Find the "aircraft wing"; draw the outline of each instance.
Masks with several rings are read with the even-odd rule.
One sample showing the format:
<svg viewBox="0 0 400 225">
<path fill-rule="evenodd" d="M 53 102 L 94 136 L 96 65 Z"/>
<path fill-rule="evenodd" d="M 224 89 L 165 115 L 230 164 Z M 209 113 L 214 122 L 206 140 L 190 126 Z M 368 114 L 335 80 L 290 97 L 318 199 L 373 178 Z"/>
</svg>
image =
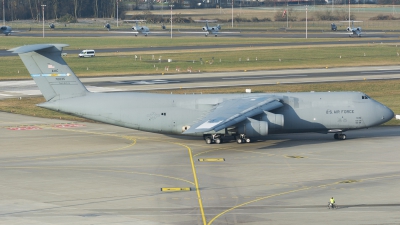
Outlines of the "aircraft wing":
<svg viewBox="0 0 400 225">
<path fill-rule="evenodd" d="M 122 31 L 109 31 L 112 33 L 126 33 L 137 34 L 141 33 L 146 34 L 154 34 L 167 33 L 171 33 L 169 32 L 165 32 L 167 31 L 161 32 L 163 31 L 157 32 L 152 32 L 154 31 L 147 32 L 143 32 L 139 31 L 141 32 L 135 31 L 124 31 L 126 32 Z"/>
<path fill-rule="evenodd" d="M 207 31 L 191 32 L 187 32 L 178 30 L 180 34 L 181 33 L 196 34 L 209 34 L 209 32 Z"/>
<path fill-rule="evenodd" d="M 194 124 L 190 126 L 191 127 L 182 134 L 202 133 L 212 131 L 219 131 L 234 125 L 241 122 L 247 118 L 263 113 L 264 111 L 268 111 L 276 109 L 283 106 L 279 99 L 275 98 L 255 97 L 246 97 L 242 98 L 239 98 L 227 100 L 224 101 L 215 106 L 215 108 L 207 115 L 199 121 Z"/>
<path fill-rule="evenodd" d="M 110 31 L 110 33 L 126 33 L 137 34 L 140 32 L 136 31 Z"/>
<path fill-rule="evenodd" d="M 216 32 L 214 33 L 223 34 L 238 34 L 242 32 L 227 32 L 223 31 L 225 32 L 217 31 L 219 32 L 211 31 L 212 33 Z"/>
<path fill-rule="evenodd" d="M 354 33 L 352 32 L 342 32 L 344 33 L 340 32 L 328 32 L 331 34 L 337 34 L 341 35 L 345 34 L 349 35 Z M 364 32 L 363 31 L 363 33 L 364 33 Z"/>
<path fill-rule="evenodd" d="M 209 31 L 211 32 L 205 31 L 194 32 L 190 32 L 180 31 L 178 29 L 179 33 L 197 34 L 210 34 L 208 33 L 216 34 L 214 33 L 219 34 L 227 34 L 229 33 L 234 34 L 238 34 L 241 32 L 229 32 L 213 31 Z"/>
</svg>

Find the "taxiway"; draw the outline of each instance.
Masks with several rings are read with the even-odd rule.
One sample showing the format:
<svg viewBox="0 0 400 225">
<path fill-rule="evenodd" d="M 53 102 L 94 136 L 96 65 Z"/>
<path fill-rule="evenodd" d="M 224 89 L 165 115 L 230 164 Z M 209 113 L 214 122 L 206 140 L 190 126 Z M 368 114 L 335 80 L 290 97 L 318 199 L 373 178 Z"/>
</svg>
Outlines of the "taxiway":
<svg viewBox="0 0 400 225">
<path fill-rule="evenodd" d="M 273 135 L 254 143 L 238 145 L 234 142 L 217 145 L 206 145 L 202 139 L 153 134 L 97 123 L 86 123 L 47 119 L 0 112 L 0 155 L 2 183 L 0 187 L 0 224 L 210 224 L 296 224 L 396 224 L 400 223 L 399 209 L 400 205 L 398 188 L 400 181 L 399 153 L 396 147 L 400 137 L 400 127 L 379 127 L 366 130 L 347 132 L 348 141 L 335 141 L 331 135 L 315 134 Z M 340 209 L 328 211 L 327 202 L 333 195 Z M 176 190 L 180 188 L 187 191 L 162 191 L 166 190 Z"/>
</svg>

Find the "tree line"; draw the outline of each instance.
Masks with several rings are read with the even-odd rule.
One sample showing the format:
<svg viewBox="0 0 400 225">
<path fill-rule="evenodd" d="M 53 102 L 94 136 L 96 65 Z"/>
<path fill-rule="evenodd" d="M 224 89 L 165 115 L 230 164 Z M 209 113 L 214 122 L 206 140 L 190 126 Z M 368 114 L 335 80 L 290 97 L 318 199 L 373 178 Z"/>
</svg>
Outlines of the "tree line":
<svg viewBox="0 0 400 225">
<path fill-rule="evenodd" d="M 100 18 L 110 18 L 115 16 L 117 4 L 115 0 L 1 0 L 4 1 L 5 13 L 5 17 L 7 21 L 16 20 L 27 20 L 25 19 L 41 20 L 42 16 L 42 5 L 46 5 L 44 8 L 44 13 L 45 19 L 58 19 L 68 14 L 75 18 L 89 17 Z M 2 18 L 3 17 L 1 9 L 0 13 Z"/>
<path fill-rule="evenodd" d="M 44 9 L 45 20 L 53 19 L 57 20 L 63 17 L 67 18 L 67 22 L 77 18 L 115 18 L 117 4 L 119 11 L 119 17 L 123 17 L 123 12 L 126 10 L 144 10 L 139 8 L 139 6 L 144 6 L 148 9 L 153 9 L 153 5 L 160 4 L 160 2 L 172 2 L 175 8 L 191 7 L 192 8 L 198 6 L 204 0 L 188 0 L 189 4 L 184 6 L 184 0 L 0 0 L 4 2 L 5 14 L 6 21 L 17 20 L 25 20 L 30 19 L 37 20 L 41 20 L 42 16 L 42 5 L 46 5 Z M 204 1 L 208 4 L 202 4 L 202 7 L 216 7 L 219 2 L 229 4 L 233 1 L 209 0 L 211 1 Z M 283 0 L 265 0 L 263 1 L 256 1 L 258 7 L 262 4 L 266 6 L 275 5 L 280 2 L 286 2 Z M 378 0 L 377 4 L 400 4 L 400 0 Z M 245 1 L 234 0 L 234 7 L 239 6 L 239 4 L 244 4 Z M 325 0 L 315 0 L 315 4 L 326 4 Z M 345 2 L 349 0 L 333 0 L 336 3 Z M 3 17 L 2 10 L 0 12 L 1 18 Z"/>
</svg>

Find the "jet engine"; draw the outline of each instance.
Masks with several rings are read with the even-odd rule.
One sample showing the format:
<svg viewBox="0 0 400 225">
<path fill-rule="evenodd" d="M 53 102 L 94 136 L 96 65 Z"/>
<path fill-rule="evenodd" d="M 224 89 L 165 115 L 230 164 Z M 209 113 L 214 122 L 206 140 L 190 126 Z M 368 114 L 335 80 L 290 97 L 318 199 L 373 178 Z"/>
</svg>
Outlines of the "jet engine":
<svg viewBox="0 0 400 225">
<path fill-rule="evenodd" d="M 348 32 L 351 32 L 352 30 L 349 26 L 347 29 Z"/>
<path fill-rule="evenodd" d="M 137 31 L 136 27 L 134 26 L 133 25 L 132 30 Z"/>
<path fill-rule="evenodd" d="M 202 29 L 203 31 L 207 31 L 207 27 L 203 27 Z"/>
<path fill-rule="evenodd" d="M 266 121 L 268 124 L 268 128 L 269 126 L 270 133 L 274 133 L 276 131 L 283 129 L 284 125 L 284 116 L 281 114 L 276 114 L 268 112 L 265 111 L 263 115 L 262 115 L 260 119 L 262 121 Z"/>
<path fill-rule="evenodd" d="M 264 136 L 268 135 L 268 122 L 264 121 L 259 121 L 254 119 L 248 118 L 244 122 L 237 126 L 237 131 L 239 134 L 243 134 L 247 136 L 252 137 Z"/>
<path fill-rule="evenodd" d="M 356 27 L 357 31 L 361 31 L 361 27 L 357 27 L 357 29 Z"/>
</svg>

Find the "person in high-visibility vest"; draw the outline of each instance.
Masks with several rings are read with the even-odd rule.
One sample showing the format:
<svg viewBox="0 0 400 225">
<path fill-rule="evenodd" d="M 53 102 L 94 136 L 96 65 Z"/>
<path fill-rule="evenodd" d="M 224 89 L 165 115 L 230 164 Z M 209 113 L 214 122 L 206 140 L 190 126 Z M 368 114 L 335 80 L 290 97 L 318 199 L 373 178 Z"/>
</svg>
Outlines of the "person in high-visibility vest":
<svg viewBox="0 0 400 225">
<path fill-rule="evenodd" d="M 331 197 L 330 202 L 331 209 L 332 208 L 334 208 L 335 201 L 333 197 Z"/>
</svg>

